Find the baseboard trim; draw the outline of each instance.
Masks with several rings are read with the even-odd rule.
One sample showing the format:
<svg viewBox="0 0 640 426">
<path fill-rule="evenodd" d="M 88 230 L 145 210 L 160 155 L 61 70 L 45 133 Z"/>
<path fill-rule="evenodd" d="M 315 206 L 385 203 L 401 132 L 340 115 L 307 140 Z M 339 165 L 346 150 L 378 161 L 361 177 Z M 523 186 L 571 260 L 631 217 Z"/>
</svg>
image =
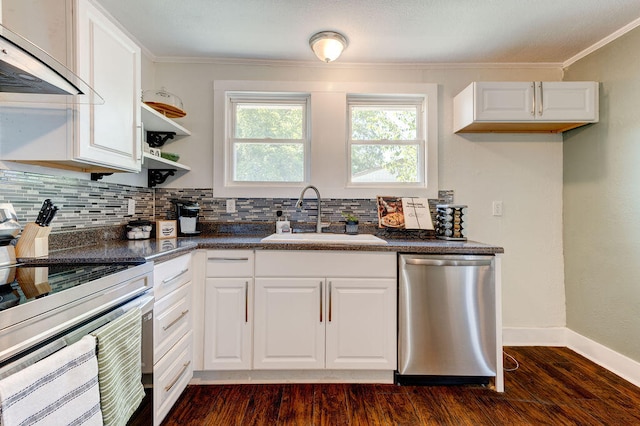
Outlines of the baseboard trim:
<svg viewBox="0 0 640 426">
<path fill-rule="evenodd" d="M 631 359 L 626 356 L 614 351 L 607 347 L 601 344 L 579 334 L 567 328 L 566 336 L 567 338 L 567 347 L 596 363 L 637 386 L 640 387 L 640 363 Z"/>
<path fill-rule="evenodd" d="M 504 346 L 561 346 L 566 347 L 585 357 L 635 385 L 640 387 L 640 363 L 612 350 L 603 345 L 564 327 L 540 328 L 526 328 L 508 327 L 503 329 L 503 340 Z"/>
</svg>

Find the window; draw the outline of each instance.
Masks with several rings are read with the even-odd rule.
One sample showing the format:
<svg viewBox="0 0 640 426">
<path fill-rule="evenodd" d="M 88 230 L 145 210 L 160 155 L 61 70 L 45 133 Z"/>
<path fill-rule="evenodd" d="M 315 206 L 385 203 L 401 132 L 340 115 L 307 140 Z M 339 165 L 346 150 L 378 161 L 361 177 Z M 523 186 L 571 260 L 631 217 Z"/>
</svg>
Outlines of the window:
<svg viewBox="0 0 640 426">
<path fill-rule="evenodd" d="M 308 172 L 308 132 L 307 128 L 308 118 L 308 95 L 289 94 L 280 96 L 275 94 L 241 93 L 232 93 L 229 97 L 230 106 L 229 159 L 229 170 L 228 182 L 232 184 L 279 183 L 305 183 Z"/>
<path fill-rule="evenodd" d="M 348 96 L 349 128 L 349 165 L 349 184 L 354 186 L 361 185 L 394 186 L 419 186 L 424 184 L 424 159 L 425 155 L 424 120 L 424 97 L 394 97 Z"/>
<path fill-rule="evenodd" d="M 373 198 L 378 195 L 437 197 L 438 183 L 438 85 L 431 83 L 396 83 L 315 81 L 216 80 L 214 84 L 213 147 L 213 167 L 210 171 L 215 197 L 297 198 L 308 183 L 319 189 L 323 198 Z"/>
</svg>

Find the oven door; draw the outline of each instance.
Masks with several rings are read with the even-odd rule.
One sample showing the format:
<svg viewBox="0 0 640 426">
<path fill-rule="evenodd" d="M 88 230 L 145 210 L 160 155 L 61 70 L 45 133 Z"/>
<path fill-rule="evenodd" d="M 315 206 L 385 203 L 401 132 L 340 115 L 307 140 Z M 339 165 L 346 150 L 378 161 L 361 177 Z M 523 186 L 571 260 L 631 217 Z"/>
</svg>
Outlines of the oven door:
<svg viewBox="0 0 640 426">
<path fill-rule="evenodd" d="M 40 342 L 10 359 L 3 362 L 0 368 L 0 380 L 18 372 L 27 367 L 80 340 L 85 336 L 134 309 L 140 308 L 142 319 L 153 315 L 154 298 L 151 290 L 114 308 L 108 310 L 90 320 L 70 328 L 60 335 Z M 138 408 L 136 424 L 150 424 L 152 418 L 150 414 L 144 414 L 142 418 L 139 412 L 144 411 Z M 153 348 L 142 346 L 142 360 L 153 358 Z M 148 332 L 143 328 L 142 342 L 144 342 Z M 144 399 L 140 406 L 145 404 Z"/>
</svg>

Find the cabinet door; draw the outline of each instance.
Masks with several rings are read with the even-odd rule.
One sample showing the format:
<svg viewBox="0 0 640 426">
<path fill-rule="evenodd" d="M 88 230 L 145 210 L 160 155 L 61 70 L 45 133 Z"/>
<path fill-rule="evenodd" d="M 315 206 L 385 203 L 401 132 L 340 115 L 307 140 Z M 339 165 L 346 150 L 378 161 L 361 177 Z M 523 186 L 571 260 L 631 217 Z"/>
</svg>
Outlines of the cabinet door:
<svg viewBox="0 0 640 426">
<path fill-rule="evenodd" d="M 534 112 L 534 82 L 477 82 L 475 92 L 475 120 L 486 121 L 529 121 L 535 119 Z"/>
<path fill-rule="evenodd" d="M 598 117 L 598 82 L 538 82 L 536 95 L 537 103 L 536 111 L 537 119 L 545 121 L 549 120 L 554 121 L 597 121 Z"/>
<path fill-rule="evenodd" d="M 204 312 L 204 369 L 209 370 L 246 370 L 251 369 L 252 329 L 252 278 L 210 278 L 206 280 Z"/>
<path fill-rule="evenodd" d="M 141 121 L 140 117 L 141 53 L 140 48 L 115 25 L 105 17 L 88 1 L 76 0 L 77 26 L 76 49 L 78 74 L 94 88 L 105 101 L 104 105 L 80 105 L 78 109 L 77 132 L 75 155 L 79 159 L 96 164 L 110 166 L 124 170 L 138 172 L 141 168 Z"/>
<path fill-rule="evenodd" d="M 342 279 L 328 278 L 327 283 L 328 287 L 327 302 L 328 308 L 326 334 L 326 369 L 373 369 L 396 370 L 396 348 L 397 344 L 396 317 L 396 303 L 397 285 L 395 279 Z"/>
<path fill-rule="evenodd" d="M 324 298 L 325 286 L 324 279 L 318 278 L 256 278 L 255 283 L 254 369 L 324 369 L 324 347 L 325 313 Z"/>
</svg>

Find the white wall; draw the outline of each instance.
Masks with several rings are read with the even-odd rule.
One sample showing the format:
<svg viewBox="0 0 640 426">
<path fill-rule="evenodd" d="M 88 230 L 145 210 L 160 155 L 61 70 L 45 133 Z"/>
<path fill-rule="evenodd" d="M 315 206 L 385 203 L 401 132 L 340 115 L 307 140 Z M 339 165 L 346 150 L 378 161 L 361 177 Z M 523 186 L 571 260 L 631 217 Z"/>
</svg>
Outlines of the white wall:
<svg viewBox="0 0 640 426">
<path fill-rule="evenodd" d="M 213 80 L 349 81 L 370 82 L 437 83 L 439 87 L 439 188 L 455 190 L 456 202 L 469 204 L 470 239 L 503 246 L 505 250 L 503 268 L 504 290 L 503 298 L 504 324 L 508 327 L 556 327 L 565 325 L 565 308 L 562 245 L 562 137 L 558 135 L 453 135 L 452 130 L 452 97 L 473 81 L 532 80 L 555 81 L 562 79 L 561 69 L 535 68 L 452 68 L 401 67 L 387 66 L 350 67 L 339 63 L 298 66 L 273 64 L 157 63 L 154 74 L 156 87 L 164 87 L 182 98 L 187 116 L 177 121 L 192 131 L 192 136 L 172 143 L 164 148 L 181 154 L 181 161 L 191 166 L 192 171 L 172 180 L 167 186 L 191 188 L 211 188 L 213 176 Z M 504 202 L 504 215 L 500 218 L 491 216 L 491 204 L 494 199 Z"/>
</svg>

